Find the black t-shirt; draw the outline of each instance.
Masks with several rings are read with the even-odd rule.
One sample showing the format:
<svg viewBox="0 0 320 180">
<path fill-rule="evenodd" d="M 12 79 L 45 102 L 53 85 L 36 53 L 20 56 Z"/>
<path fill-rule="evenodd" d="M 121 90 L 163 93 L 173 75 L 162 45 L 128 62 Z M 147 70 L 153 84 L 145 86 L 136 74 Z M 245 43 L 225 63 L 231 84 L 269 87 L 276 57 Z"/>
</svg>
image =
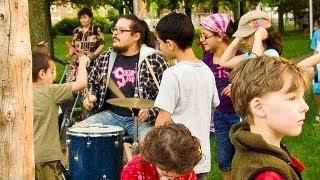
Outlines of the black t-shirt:
<svg viewBox="0 0 320 180">
<path fill-rule="evenodd" d="M 136 84 L 136 65 L 138 64 L 139 58 L 139 52 L 138 54 L 131 56 L 126 56 L 119 54 L 117 56 L 110 77 L 115 83 L 124 95 L 124 96 L 128 98 L 130 97 L 134 97 L 134 91 Z M 120 107 L 108 104 L 105 100 L 103 107 L 101 108 L 104 110 L 108 109 L 117 114 L 123 116 L 131 116 L 132 112 L 127 108 Z M 108 91 L 106 95 L 106 100 L 108 99 L 117 98 L 117 96 L 112 92 L 108 88 Z"/>
</svg>

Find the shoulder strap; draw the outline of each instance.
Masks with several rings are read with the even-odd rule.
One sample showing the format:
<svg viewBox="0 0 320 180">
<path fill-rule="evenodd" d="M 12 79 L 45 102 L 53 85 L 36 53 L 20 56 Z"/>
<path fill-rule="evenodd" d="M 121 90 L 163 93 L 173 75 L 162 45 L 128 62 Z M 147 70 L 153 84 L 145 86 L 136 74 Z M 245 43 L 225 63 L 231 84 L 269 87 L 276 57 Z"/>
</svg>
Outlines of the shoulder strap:
<svg viewBox="0 0 320 180">
<path fill-rule="evenodd" d="M 159 82 L 157 79 L 153 70 L 148 59 L 147 58 L 143 59 L 146 61 L 147 68 L 148 68 L 152 76 L 153 80 L 154 80 L 156 85 L 158 89 L 158 91 L 160 87 Z"/>
</svg>

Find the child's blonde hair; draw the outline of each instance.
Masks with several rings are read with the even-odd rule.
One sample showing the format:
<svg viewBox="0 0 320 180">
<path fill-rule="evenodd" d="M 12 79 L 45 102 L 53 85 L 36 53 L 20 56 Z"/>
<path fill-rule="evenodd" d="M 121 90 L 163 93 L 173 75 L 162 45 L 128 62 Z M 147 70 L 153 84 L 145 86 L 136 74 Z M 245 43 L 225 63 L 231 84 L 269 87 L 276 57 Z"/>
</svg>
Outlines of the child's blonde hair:
<svg viewBox="0 0 320 180">
<path fill-rule="evenodd" d="M 283 86 L 285 82 L 284 76 L 288 75 L 292 77 L 290 88 L 289 87 L 288 92 L 293 92 L 303 87 L 305 91 L 309 88 L 310 84 L 310 80 L 306 72 L 302 69 L 295 65 L 294 62 L 287 60 L 283 58 L 267 56 L 261 56 L 241 63 L 233 69 L 230 76 L 231 86 L 231 97 L 233 104 L 235 110 L 237 114 L 249 124 L 253 124 L 253 115 L 249 106 L 252 99 L 256 97 L 261 97 L 265 95 L 270 92 L 279 91 Z"/>
</svg>

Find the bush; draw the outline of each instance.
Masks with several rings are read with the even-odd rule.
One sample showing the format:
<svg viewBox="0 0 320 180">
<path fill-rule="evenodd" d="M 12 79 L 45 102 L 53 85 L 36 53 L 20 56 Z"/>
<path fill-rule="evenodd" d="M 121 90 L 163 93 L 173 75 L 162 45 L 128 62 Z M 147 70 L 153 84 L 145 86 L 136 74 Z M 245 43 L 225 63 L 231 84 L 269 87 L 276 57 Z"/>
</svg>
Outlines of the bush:
<svg viewBox="0 0 320 180">
<path fill-rule="evenodd" d="M 79 22 L 78 18 L 71 18 L 73 19 L 67 18 L 65 18 L 63 19 L 53 26 L 52 31 L 54 37 L 58 35 L 71 35 L 73 34 L 73 30 L 80 25 Z"/>
<path fill-rule="evenodd" d="M 93 19 L 93 24 L 101 28 L 102 32 L 105 33 L 110 33 L 111 31 L 112 22 L 108 19 L 108 18 L 97 15 L 95 15 Z"/>
<path fill-rule="evenodd" d="M 112 23 L 111 27 L 115 26 L 116 23 L 119 18 L 120 14 L 119 16 L 119 11 L 115 9 L 110 9 L 108 12 L 108 16 L 107 17 L 111 22 Z"/>
</svg>

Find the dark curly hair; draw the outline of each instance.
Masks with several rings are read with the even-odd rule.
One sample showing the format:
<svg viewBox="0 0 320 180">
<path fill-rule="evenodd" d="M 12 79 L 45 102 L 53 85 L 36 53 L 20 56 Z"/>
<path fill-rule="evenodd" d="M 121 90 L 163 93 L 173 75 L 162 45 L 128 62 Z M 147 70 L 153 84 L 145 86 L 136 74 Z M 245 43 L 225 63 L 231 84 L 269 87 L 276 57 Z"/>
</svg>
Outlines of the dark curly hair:
<svg viewBox="0 0 320 180">
<path fill-rule="evenodd" d="M 191 133 L 184 125 L 180 124 L 172 123 L 157 127 L 151 130 L 145 137 L 140 144 L 141 144 L 140 148 L 141 156 L 142 161 L 146 161 L 152 164 L 162 170 L 179 174 L 185 174 L 191 171 L 199 162 L 202 158 L 201 146 L 199 140 L 195 137 L 191 135 Z"/>
<path fill-rule="evenodd" d="M 93 14 L 90 8 L 86 7 L 82 8 L 78 13 L 78 17 L 80 20 L 80 17 L 84 15 L 88 15 L 88 17 L 93 18 Z"/>
</svg>

